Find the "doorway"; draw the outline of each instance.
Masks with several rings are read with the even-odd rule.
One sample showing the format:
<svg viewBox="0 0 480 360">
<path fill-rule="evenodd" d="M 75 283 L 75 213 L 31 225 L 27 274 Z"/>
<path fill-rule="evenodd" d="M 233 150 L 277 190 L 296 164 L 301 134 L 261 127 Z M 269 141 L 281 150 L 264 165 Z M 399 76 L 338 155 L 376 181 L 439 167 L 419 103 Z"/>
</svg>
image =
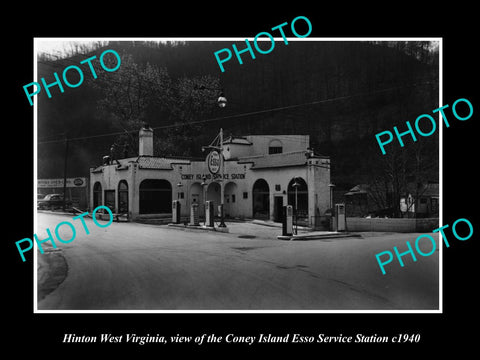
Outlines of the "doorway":
<svg viewBox="0 0 480 360">
<path fill-rule="evenodd" d="M 267 220 L 269 219 L 270 211 L 270 195 L 268 183 L 263 179 L 258 179 L 253 186 L 252 196 L 253 218 Z"/>
<path fill-rule="evenodd" d="M 283 215 L 284 217 L 283 210 L 283 196 L 275 196 L 274 199 L 274 221 L 277 222 L 283 222 Z"/>
</svg>

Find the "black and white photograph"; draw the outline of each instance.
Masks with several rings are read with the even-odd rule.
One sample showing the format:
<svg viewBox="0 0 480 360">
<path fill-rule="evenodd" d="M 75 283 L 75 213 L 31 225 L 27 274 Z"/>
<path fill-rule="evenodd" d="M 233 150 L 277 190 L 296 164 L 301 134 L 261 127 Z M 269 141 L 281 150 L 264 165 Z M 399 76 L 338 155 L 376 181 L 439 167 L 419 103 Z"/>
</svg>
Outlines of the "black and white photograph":
<svg viewBox="0 0 480 360">
<path fill-rule="evenodd" d="M 37 54 L 37 87 L 37 119 L 37 225 L 36 280 L 37 310 L 176 311 L 441 311 L 439 233 L 415 243 L 417 236 L 438 228 L 440 211 L 439 132 L 429 120 L 414 121 L 422 114 L 439 108 L 441 39 L 369 39 L 271 38 L 265 36 L 253 39 L 91 39 L 35 39 Z M 409 134 L 406 120 L 416 127 Z"/>
<path fill-rule="evenodd" d="M 475 8 L 470 4 L 372 3 L 253 4 L 241 3 L 135 3 L 117 4 L 23 4 L 5 17 L 2 64 L 4 69 L 3 174 L 4 280 L 4 350 L 21 356 L 30 347 L 35 357 L 94 356 L 150 358 L 248 355 L 330 357 L 440 356 L 451 349 L 474 350 L 477 334 L 475 330 L 478 223 L 476 162 L 479 106 Z"/>
</svg>

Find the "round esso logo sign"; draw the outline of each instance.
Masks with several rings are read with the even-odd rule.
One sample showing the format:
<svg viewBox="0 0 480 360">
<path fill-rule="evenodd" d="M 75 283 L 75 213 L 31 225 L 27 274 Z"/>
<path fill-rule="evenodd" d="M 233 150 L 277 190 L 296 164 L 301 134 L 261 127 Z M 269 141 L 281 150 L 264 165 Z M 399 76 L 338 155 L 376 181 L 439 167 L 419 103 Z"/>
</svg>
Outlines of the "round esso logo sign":
<svg viewBox="0 0 480 360">
<path fill-rule="evenodd" d="M 219 172 L 220 168 L 220 163 L 221 159 L 220 158 L 220 154 L 216 151 L 211 151 L 207 157 L 207 164 L 209 171 L 213 174 L 215 174 Z"/>
<path fill-rule="evenodd" d="M 84 182 L 83 181 L 81 178 L 75 178 L 74 181 L 74 185 L 77 186 L 82 186 Z"/>
</svg>

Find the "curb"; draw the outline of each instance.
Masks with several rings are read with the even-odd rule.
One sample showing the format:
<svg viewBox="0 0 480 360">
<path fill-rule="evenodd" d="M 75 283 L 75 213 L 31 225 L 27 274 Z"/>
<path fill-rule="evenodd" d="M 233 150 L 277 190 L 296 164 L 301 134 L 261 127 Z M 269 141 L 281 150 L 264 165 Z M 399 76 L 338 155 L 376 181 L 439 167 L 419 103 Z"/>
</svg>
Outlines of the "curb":
<svg viewBox="0 0 480 360">
<path fill-rule="evenodd" d="M 249 222 L 253 223 L 252 224 L 264 226 L 268 227 L 272 227 L 281 229 L 282 228 L 282 224 L 280 223 L 275 223 L 267 222 L 260 220 L 253 220 Z M 304 231 L 309 231 L 310 229 L 309 227 L 303 226 L 298 226 L 298 229 Z"/>
<path fill-rule="evenodd" d="M 209 231 L 216 232 L 229 233 L 229 228 L 227 227 L 211 227 L 200 225 L 187 225 L 181 224 L 169 223 L 168 226 L 172 228 L 176 228 L 182 230 L 192 230 Z"/>
<path fill-rule="evenodd" d="M 360 237 L 362 236 L 357 234 L 341 233 L 333 233 L 331 234 L 321 234 L 307 235 L 309 234 L 287 236 L 283 235 L 281 235 L 277 236 L 277 239 L 281 240 L 296 241 L 315 240 L 326 239 L 339 238 L 356 237 Z"/>
</svg>

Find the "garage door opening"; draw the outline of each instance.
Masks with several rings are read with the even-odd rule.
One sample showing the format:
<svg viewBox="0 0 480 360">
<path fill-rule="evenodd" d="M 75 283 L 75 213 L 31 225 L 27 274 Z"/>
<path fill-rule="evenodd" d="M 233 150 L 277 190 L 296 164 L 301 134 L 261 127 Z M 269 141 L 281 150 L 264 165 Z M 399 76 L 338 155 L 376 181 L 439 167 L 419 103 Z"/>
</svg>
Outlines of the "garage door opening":
<svg viewBox="0 0 480 360">
<path fill-rule="evenodd" d="M 166 214 L 171 213 L 172 201 L 172 186 L 167 180 L 159 179 L 147 179 L 140 182 L 139 193 L 139 214 Z"/>
</svg>

